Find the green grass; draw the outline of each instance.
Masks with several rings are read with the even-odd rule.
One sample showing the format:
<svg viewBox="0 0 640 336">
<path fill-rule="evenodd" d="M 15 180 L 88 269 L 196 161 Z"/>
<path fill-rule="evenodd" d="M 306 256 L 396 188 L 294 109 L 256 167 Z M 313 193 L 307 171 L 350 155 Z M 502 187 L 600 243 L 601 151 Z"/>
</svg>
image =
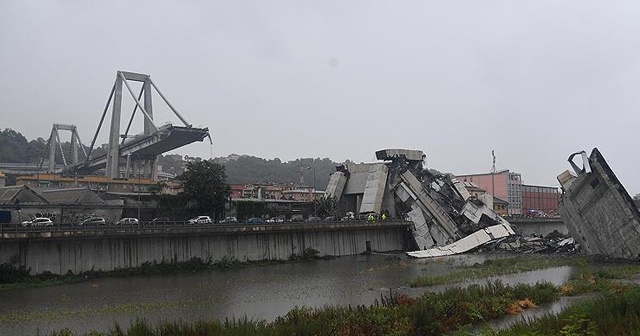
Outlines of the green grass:
<svg viewBox="0 0 640 336">
<path fill-rule="evenodd" d="M 486 260 L 484 263 L 460 267 L 448 274 L 442 275 L 429 275 L 419 277 L 409 282 L 409 285 L 413 287 L 425 287 L 437 285 L 456 283 L 468 280 L 486 278 L 494 276 L 513 274 L 530 271 L 555 267 L 568 266 L 578 266 L 587 264 L 587 259 L 579 257 L 554 257 L 535 255 L 520 256 Z"/>
<path fill-rule="evenodd" d="M 514 335 L 559 335 L 570 336 L 625 335 L 640 335 L 640 286 L 634 285 L 633 286 L 613 288 L 604 292 L 596 299 L 584 301 L 566 309 L 558 314 L 547 315 L 541 318 L 531 321 L 520 321 L 507 329 L 496 331 L 488 329 L 483 331 L 481 335 L 509 336 Z"/>
<path fill-rule="evenodd" d="M 96 307 L 78 306 L 73 306 L 73 308 L 54 310 L 20 311 L 20 310 L 11 311 L 6 313 L 0 314 L 0 324 L 7 323 L 19 323 L 29 321 L 35 321 L 45 319 L 53 320 L 51 319 L 63 320 L 67 318 L 81 316 L 79 317 L 94 316 L 111 316 L 118 315 L 135 316 L 145 314 L 154 311 L 176 308 L 181 308 L 187 306 L 194 308 L 198 308 L 203 305 L 208 304 L 207 302 L 194 301 L 193 299 L 188 299 L 184 300 L 148 302 L 144 303 L 131 303 L 105 304 Z"/>
</svg>

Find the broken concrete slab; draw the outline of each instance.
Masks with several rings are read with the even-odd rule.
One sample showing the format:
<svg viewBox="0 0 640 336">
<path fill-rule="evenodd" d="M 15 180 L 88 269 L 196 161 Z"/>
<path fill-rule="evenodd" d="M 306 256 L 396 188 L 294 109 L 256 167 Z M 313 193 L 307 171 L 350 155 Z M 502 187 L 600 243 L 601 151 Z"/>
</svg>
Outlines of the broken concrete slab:
<svg viewBox="0 0 640 336">
<path fill-rule="evenodd" d="M 481 229 L 451 244 L 420 251 L 407 252 L 407 255 L 416 258 L 427 258 L 451 255 L 464 253 L 497 239 L 507 237 L 514 234 L 514 232 L 508 224 L 500 224 Z"/>
<path fill-rule="evenodd" d="M 578 253 L 580 249 L 580 245 L 575 243 L 574 237 L 553 238 L 549 237 L 534 237 L 516 236 L 518 235 L 508 237 L 497 243 L 487 244 L 485 251 L 500 250 L 524 254 L 531 253 L 560 254 L 573 254 Z"/>
<path fill-rule="evenodd" d="M 339 201 L 344 189 L 347 179 L 347 178 L 343 172 L 337 172 L 336 174 L 332 174 L 329 181 L 325 191 L 327 194 L 336 195 L 336 201 Z"/>
<path fill-rule="evenodd" d="M 360 213 L 375 213 L 380 214 L 382 209 L 382 201 L 388 174 L 388 169 L 386 165 L 382 164 L 378 164 L 371 167 L 369 171 L 361 204 Z"/>
<path fill-rule="evenodd" d="M 502 227 L 507 236 L 515 233 L 508 222 L 498 215 L 479 198 L 471 195 L 463 184 L 450 175 L 427 169 L 424 162 L 425 154 L 419 150 L 397 149 L 384 149 L 376 152 L 377 159 L 385 162 L 379 163 L 340 165 L 330 179 L 327 195 L 338 200 L 338 212 L 352 212 L 357 214 L 372 213 L 379 215 L 383 213 L 389 218 L 410 219 L 414 223 L 412 231 L 417 249 L 427 249 L 450 246 L 439 251 L 438 255 L 461 253 L 504 235 L 493 235 L 492 231 Z M 339 185 L 344 182 L 344 186 Z"/>
<path fill-rule="evenodd" d="M 400 149 L 384 149 L 375 152 L 377 160 L 392 160 L 398 158 L 402 158 L 408 161 L 422 161 L 425 157 L 424 153 L 420 150 Z"/>
<path fill-rule="evenodd" d="M 600 255 L 617 258 L 636 259 L 640 256 L 640 214 L 628 193 L 611 169 L 598 149 L 594 148 L 589 156 L 583 151 L 572 154 L 568 160 L 574 170 L 573 174 L 567 170 L 558 176 L 558 180 L 561 184 L 563 192 L 559 207 L 559 213 L 570 234 L 581 246 L 582 251 L 587 254 Z M 582 157 L 582 167 L 575 163 L 574 158 L 579 155 Z"/>
</svg>

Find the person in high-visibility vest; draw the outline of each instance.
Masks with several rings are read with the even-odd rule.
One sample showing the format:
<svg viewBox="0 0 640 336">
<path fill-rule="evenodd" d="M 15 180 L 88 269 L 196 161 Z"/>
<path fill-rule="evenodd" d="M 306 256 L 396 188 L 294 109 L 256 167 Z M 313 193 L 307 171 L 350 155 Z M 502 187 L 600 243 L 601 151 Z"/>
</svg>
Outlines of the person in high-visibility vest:
<svg viewBox="0 0 640 336">
<path fill-rule="evenodd" d="M 368 223 L 369 222 L 373 222 L 374 221 L 374 217 L 373 214 L 369 214 L 367 218 Z"/>
<path fill-rule="evenodd" d="M 386 213 L 382 213 L 382 216 L 381 217 L 383 221 L 386 220 L 387 216 L 386 218 Z"/>
</svg>

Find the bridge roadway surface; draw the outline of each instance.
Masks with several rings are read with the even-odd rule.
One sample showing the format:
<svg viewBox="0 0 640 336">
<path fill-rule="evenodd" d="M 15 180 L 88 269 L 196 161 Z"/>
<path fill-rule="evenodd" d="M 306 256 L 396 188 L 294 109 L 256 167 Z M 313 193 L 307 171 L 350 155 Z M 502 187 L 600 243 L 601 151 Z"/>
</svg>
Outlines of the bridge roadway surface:
<svg viewBox="0 0 640 336">
<path fill-rule="evenodd" d="M 41 164 L 37 163 L 12 163 L 0 162 L 0 172 L 6 175 L 35 175 L 38 173 L 47 173 L 47 167 L 45 167 Z M 56 171 L 61 171 L 64 167 L 61 165 L 56 165 Z"/>
<path fill-rule="evenodd" d="M 137 225 L 116 225 L 112 224 L 93 226 L 83 226 L 67 224 L 57 224 L 45 227 L 36 227 L 11 224 L 0 225 L 0 240 L 11 240 L 61 238 L 122 237 L 151 236 L 207 234 L 219 234 L 224 235 L 285 232 L 320 231 L 347 231 L 363 229 L 384 228 L 410 226 L 413 222 L 398 220 L 389 220 L 374 222 L 361 221 L 307 222 L 296 222 L 253 224 L 240 223 L 228 224 L 190 224 L 186 222 L 170 222 L 158 224 L 144 223 Z"/>
<path fill-rule="evenodd" d="M 139 236 L 173 234 L 214 233 L 227 234 L 267 232 L 342 230 L 353 230 L 376 227 L 411 226 L 413 222 L 393 219 L 385 221 L 379 221 L 371 223 L 363 220 L 339 221 L 291 222 L 280 223 L 248 224 L 244 223 L 224 224 L 217 223 L 211 224 L 191 224 L 187 222 L 179 221 L 160 223 L 144 223 L 137 225 L 115 225 L 111 223 L 106 225 L 92 226 L 80 226 L 69 223 L 54 224 L 54 226 L 44 227 L 35 227 L 10 224 L 0 224 L 0 239 L 50 238 L 105 236 Z M 564 234 L 568 233 L 564 224 L 560 218 L 522 218 L 509 220 L 511 224 L 516 227 L 516 231 L 524 235 L 538 234 L 546 235 L 556 230 Z"/>
</svg>

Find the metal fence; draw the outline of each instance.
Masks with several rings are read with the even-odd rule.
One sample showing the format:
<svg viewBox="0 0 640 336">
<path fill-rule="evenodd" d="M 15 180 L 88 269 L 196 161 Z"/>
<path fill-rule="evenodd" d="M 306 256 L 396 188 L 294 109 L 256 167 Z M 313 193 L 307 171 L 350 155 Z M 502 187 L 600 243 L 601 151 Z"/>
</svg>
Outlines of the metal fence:
<svg viewBox="0 0 640 336">
<path fill-rule="evenodd" d="M 55 223 L 50 226 L 36 226 L 17 224 L 0 224 L 0 233 L 43 233 L 50 232 L 83 231 L 90 232 L 94 231 L 105 232 L 113 231 L 111 232 L 133 231 L 145 229 L 154 230 L 194 229 L 213 228 L 222 228 L 266 226 L 279 226 L 288 227 L 302 225 L 320 225 L 325 224 L 342 225 L 346 226 L 353 225 L 359 226 L 369 224 L 399 223 L 400 222 L 406 224 L 405 220 L 392 219 L 369 221 L 365 219 L 353 219 L 345 220 L 337 219 L 333 220 L 329 219 L 321 220 L 310 219 L 312 220 L 298 221 L 268 222 L 253 224 L 243 222 L 231 223 L 223 223 L 219 221 L 211 223 L 191 223 L 187 221 L 141 222 L 137 224 L 123 224 L 109 223 L 102 225 L 79 225 L 76 223 Z"/>
</svg>

